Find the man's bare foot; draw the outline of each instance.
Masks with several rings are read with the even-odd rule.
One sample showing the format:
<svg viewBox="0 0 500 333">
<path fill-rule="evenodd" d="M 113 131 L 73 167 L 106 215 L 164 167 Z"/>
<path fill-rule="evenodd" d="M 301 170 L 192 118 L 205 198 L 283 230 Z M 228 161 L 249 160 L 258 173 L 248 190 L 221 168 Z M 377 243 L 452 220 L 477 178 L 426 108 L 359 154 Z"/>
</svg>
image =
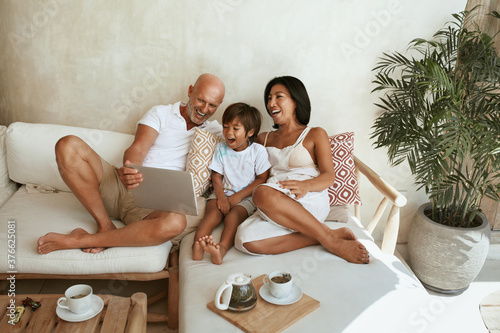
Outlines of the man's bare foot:
<svg viewBox="0 0 500 333">
<path fill-rule="evenodd" d="M 193 251 L 193 260 L 197 260 L 197 261 L 202 259 L 204 254 L 203 246 L 202 246 L 201 242 L 204 242 L 204 239 L 208 238 L 210 236 L 204 236 L 194 241 L 192 249 Z"/>
<path fill-rule="evenodd" d="M 82 249 L 83 252 L 88 253 L 93 253 L 93 254 L 101 252 L 107 248 L 104 247 L 101 247 L 97 248 L 86 248 Z M 96 233 L 100 233 L 112 230 L 117 229 L 115 225 L 112 223 L 106 227 L 98 228 L 98 229 Z"/>
<path fill-rule="evenodd" d="M 74 230 L 69 234 L 67 235 L 56 233 L 48 233 L 38 239 L 37 246 L 37 252 L 40 254 L 46 254 L 56 250 L 69 249 L 73 249 L 80 248 L 79 244 L 79 240 L 83 236 L 88 235 L 88 232 L 83 229 L 79 228 Z"/>
<path fill-rule="evenodd" d="M 227 252 L 227 249 L 219 244 L 217 244 L 211 240 L 205 244 L 207 245 L 203 247 L 203 250 L 207 252 L 211 255 L 211 259 L 212 263 L 219 265 L 222 264 L 223 260 L 224 257 Z"/>
<path fill-rule="evenodd" d="M 347 228 L 341 228 L 334 230 L 329 229 L 325 239 L 320 242 L 327 250 L 351 263 L 365 264 L 369 263 L 369 254 L 364 245 L 359 242 L 353 232 Z"/>
</svg>

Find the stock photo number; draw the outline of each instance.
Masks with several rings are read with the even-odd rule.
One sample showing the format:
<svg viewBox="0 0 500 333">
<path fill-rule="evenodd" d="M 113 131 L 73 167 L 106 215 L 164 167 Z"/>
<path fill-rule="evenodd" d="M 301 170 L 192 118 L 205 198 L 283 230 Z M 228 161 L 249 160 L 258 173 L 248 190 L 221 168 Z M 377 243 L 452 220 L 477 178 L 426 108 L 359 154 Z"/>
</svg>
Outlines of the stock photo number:
<svg viewBox="0 0 500 333">
<path fill-rule="evenodd" d="M 16 273 L 16 221 L 12 220 L 8 221 L 8 228 L 7 253 L 8 251 L 7 259 L 8 269 L 7 273 Z"/>
</svg>

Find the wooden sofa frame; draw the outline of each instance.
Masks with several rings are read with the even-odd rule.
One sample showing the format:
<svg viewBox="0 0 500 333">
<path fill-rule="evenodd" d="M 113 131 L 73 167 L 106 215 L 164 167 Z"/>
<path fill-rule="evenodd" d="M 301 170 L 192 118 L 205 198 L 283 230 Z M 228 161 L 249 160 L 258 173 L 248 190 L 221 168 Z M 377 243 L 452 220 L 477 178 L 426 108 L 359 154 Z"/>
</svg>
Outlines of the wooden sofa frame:
<svg viewBox="0 0 500 333">
<path fill-rule="evenodd" d="M 167 297 L 168 303 L 167 314 L 148 313 L 148 322 L 161 322 L 166 321 L 169 329 L 178 329 L 179 277 L 179 255 L 178 250 L 170 253 L 168 261 L 164 270 L 156 273 L 132 273 L 110 274 L 82 275 L 70 275 L 22 273 L 16 273 L 16 279 L 69 279 L 110 280 L 149 281 L 164 279 L 168 279 L 168 289 L 157 295 L 148 298 L 148 305 L 153 303 L 164 297 Z M 371 169 L 356 157 L 354 157 L 356 175 L 361 182 L 360 176 L 363 175 L 379 192 L 383 197 L 375 212 L 372 219 L 367 228 L 368 232 L 371 234 L 377 225 L 386 209 L 388 203 L 392 204 L 386 223 L 381 249 L 384 253 L 393 254 L 396 246 L 399 227 L 399 211 L 407 202 L 406 198 L 381 178 Z M 354 208 L 354 214 L 357 219 L 361 221 L 361 207 L 357 205 Z M 4 280 L 10 275 L 6 274 L 0 274 L 0 279 Z"/>
<path fill-rule="evenodd" d="M 376 188 L 383 197 L 376 210 L 369 224 L 366 229 L 371 234 L 372 234 L 390 202 L 392 204 L 386 223 L 381 248 L 382 251 L 387 254 L 395 254 L 400 221 L 400 208 L 406 205 L 407 201 L 406 197 L 395 189 L 370 168 L 355 156 L 354 155 L 355 171 L 359 182 L 362 175 Z M 354 216 L 361 222 L 361 207 L 358 205 L 354 205 Z"/>
</svg>

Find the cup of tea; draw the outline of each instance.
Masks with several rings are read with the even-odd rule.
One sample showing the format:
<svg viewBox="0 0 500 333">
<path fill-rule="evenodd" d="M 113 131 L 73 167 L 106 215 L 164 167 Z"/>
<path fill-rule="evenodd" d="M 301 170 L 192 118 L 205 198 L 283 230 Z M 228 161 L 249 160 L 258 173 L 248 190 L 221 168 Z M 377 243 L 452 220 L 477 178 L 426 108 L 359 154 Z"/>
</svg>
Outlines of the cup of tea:
<svg viewBox="0 0 500 333">
<path fill-rule="evenodd" d="M 277 298 L 283 298 L 287 297 L 290 293 L 292 289 L 293 283 L 293 279 L 292 275 L 288 272 L 282 271 L 276 271 L 268 275 L 265 275 L 263 279 L 263 283 L 267 286 L 271 295 Z"/>
<path fill-rule="evenodd" d="M 65 297 L 60 297 L 57 301 L 57 306 L 68 310 L 76 314 L 81 314 L 87 312 L 90 308 L 92 304 L 92 299 L 93 291 L 91 286 L 83 284 L 80 284 L 69 287 L 65 292 Z"/>
</svg>

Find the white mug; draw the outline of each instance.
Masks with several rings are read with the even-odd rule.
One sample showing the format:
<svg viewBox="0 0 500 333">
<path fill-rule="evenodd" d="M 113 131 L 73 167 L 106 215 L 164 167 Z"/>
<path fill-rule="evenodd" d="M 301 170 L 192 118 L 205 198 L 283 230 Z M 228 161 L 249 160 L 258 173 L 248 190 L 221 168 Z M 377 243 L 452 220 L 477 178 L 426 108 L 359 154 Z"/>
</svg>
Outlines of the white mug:
<svg viewBox="0 0 500 333">
<path fill-rule="evenodd" d="M 283 298 L 287 297 L 290 293 L 292 289 L 293 283 L 293 278 L 291 274 L 287 272 L 281 271 L 276 271 L 268 275 L 264 276 L 263 283 L 268 287 L 270 292 L 274 297 L 279 298 Z"/>
<path fill-rule="evenodd" d="M 92 297 L 93 291 L 91 286 L 83 284 L 79 284 L 71 287 L 67 289 L 65 293 L 65 297 L 60 297 L 57 301 L 57 306 L 67 309 L 72 312 L 76 314 L 81 314 L 86 312 L 90 309 L 92 302 Z"/>
</svg>

